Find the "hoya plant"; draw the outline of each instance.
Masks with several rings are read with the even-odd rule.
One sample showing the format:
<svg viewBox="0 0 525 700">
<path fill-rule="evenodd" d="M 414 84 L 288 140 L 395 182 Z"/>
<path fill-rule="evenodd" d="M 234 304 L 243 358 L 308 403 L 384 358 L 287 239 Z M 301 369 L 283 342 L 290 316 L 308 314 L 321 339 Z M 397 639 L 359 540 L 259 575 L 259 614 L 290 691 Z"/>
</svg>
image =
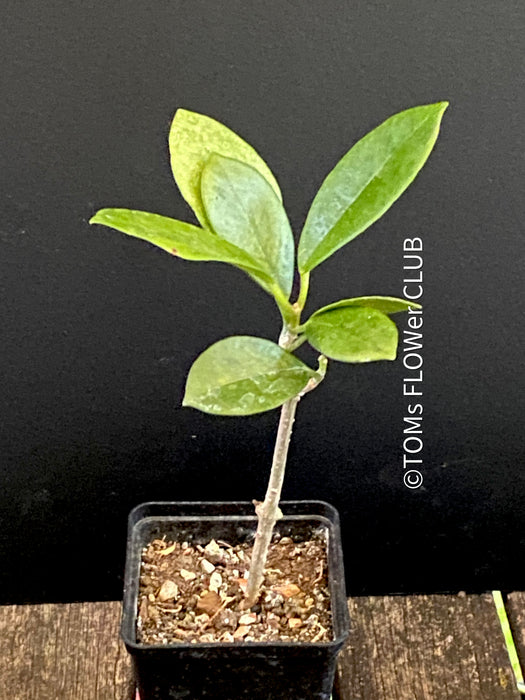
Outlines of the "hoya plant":
<svg viewBox="0 0 525 700">
<path fill-rule="evenodd" d="M 207 413 L 231 416 L 250 415 L 282 407 L 265 501 L 256 504 L 258 521 L 244 608 L 254 605 L 259 595 L 273 529 L 281 514 L 279 504 L 294 416 L 300 399 L 323 381 L 329 359 L 352 364 L 395 359 L 399 332 L 389 316 L 419 306 L 403 299 L 385 296 L 347 297 L 317 310 L 305 320 L 301 316 L 307 299 L 311 272 L 320 264 L 378 220 L 410 184 L 427 159 L 435 143 L 446 101 L 412 108 L 395 114 L 356 143 L 325 178 L 313 201 L 301 233 L 296 254 L 293 235 L 278 184 L 267 164 L 252 147 L 227 127 L 207 116 L 181 109 L 176 112 L 169 134 L 171 169 L 182 196 L 192 208 L 200 226 L 148 212 L 117 208 L 103 208 L 89 220 L 151 243 L 174 256 L 188 260 L 224 262 L 241 269 L 274 300 L 283 321 L 278 342 L 255 336 L 230 336 L 208 347 L 194 362 L 188 375 L 183 403 Z M 305 341 L 320 353 L 317 368 L 311 368 L 293 353 Z M 297 299 L 290 299 L 295 275 L 300 283 Z"/>
</svg>

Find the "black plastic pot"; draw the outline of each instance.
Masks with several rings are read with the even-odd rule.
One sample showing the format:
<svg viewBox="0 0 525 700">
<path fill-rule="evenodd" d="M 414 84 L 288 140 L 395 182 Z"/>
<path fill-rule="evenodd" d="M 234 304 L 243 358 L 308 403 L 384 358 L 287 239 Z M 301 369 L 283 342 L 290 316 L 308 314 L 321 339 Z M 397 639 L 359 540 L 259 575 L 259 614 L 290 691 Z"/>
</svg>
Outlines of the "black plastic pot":
<svg viewBox="0 0 525 700">
<path fill-rule="evenodd" d="M 146 503 L 134 508 L 129 517 L 123 612 L 121 634 L 128 651 L 132 656 L 137 685 L 142 700 L 186 699 L 235 700 L 246 698 L 255 700 L 329 700 L 332 692 L 337 655 L 344 643 L 349 631 L 349 620 L 346 600 L 339 520 L 336 509 L 323 502 L 296 501 L 280 503 L 284 516 L 276 526 L 281 535 L 300 540 L 323 528 L 328 534 L 328 568 L 334 635 L 333 641 L 321 643 L 249 642 L 202 644 L 145 645 L 136 641 L 137 604 L 141 551 L 151 539 L 166 536 L 172 540 L 206 544 L 211 539 L 222 539 L 234 544 L 252 539 L 256 526 L 253 503 L 205 503 L 201 502 L 161 503 Z"/>
</svg>

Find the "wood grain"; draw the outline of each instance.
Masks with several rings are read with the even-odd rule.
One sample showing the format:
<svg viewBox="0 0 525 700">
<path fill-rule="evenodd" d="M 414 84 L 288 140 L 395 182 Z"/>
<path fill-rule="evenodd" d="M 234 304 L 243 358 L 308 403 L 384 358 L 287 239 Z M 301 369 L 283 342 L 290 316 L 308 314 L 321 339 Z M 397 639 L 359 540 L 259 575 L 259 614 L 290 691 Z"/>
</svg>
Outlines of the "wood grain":
<svg viewBox="0 0 525 700">
<path fill-rule="evenodd" d="M 338 692 L 341 699 L 370 700 L 516 700 L 520 697 L 515 689 L 513 676 L 491 596 L 422 595 L 358 598 L 349 599 L 349 607 L 353 628 L 348 645 L 342 653 L 338 677 Z"/>
<path fill-rule="evenodd" d="M 491 596 L 464 596 L 437 595 L 353 598 L 348 601 L 353 627 L 348 645 L 340 657 L 337 694 L 338 700 L 519 700 Z M 118 634 L 120 602 L 59 605 L 0 606 L 0 700 L 131 700 L 133 695 L 130 664 Z M 515 608 L 514 624 L 520 626 L 522 644 L 525 649 L 525 594 L 512 594 L 511 599 Z"/>
<path fill-rule="evenodd" d="M 120 603 L 83 603 L 62 605 L 56 604 L 17 606 L 0 607 L 0 700 L 128 700 L 132 699 L 131 670 L 126 651 L 119 639 L 118 630 L 120 614 Z"/>
<path fill-rule="evenodd" d="M 506 607 L 508 616 L 519 658 L 522 671 L 525 676 L 525 592 L 516 592 L 508 595 Z"/>
</svg>

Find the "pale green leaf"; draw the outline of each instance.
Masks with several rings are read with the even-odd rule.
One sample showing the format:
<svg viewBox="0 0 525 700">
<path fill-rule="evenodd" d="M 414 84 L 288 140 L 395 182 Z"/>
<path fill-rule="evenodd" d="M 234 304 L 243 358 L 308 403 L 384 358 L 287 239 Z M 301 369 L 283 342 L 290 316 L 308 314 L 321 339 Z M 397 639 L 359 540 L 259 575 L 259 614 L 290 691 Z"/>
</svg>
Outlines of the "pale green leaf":
<svg viewBox="0 0 525 700">
<path fill-rule="evenodd" d="M 248 336 L 234 336 L 219 341 L 208 348 L 195 360 L 188 375 L 183 405 L 191 406 L 207 413 L 223 415 L 247 415 L 263 412 L 282 405 L 285 401 L 295 396 L 303 389 L 311 378 L 318 378 L 318 374 L 304 364 L 300 360 L 269 340 Z"/>
<path fill-rule="evenodd" d="M 421 305 L 407 300 L 393 297 L 383 296 L 364 296 L 362 297 L 343 299 L 328 305 L 317 310 L 311 317 L 318 316 L 329 311 L 340 308 L 355 307 L 365 307 L 375 309 L 387 315 L 406 311 L 410 308 L 415 309 L 422 309 Z"/>
<path fill-rule="evenodd" d="M 311 206 L 300 240 L 298 252 L 298 264 L 301 274 L 311 270 L 381 217 L 410 184 L 426 161 L 437 138 L 440 122 L 448 103 L 441 102 L 412 108 L 394 115 L 357 142 L 337 164 L 323 182 Z"/>
<path fill-rule="evenodd" d="M 305 324 L 304 331 L 309 343 L 316 349 L 328 357 L 340 361 L 352 363 L 362 363 L 380 360 L 394 360 L 396 356 L 398 333 L 396 326 L 387 316 L 374 308 L 352 307 L 334 309 L 318 315 L 313 315 Z"/>
<path fill-rule="evenodd" d="M 90 219 L 90 223 L 105 225 L 133 237 L 145 240 L 175 256 L 188 260 L 225 262 L 237 266 L 247 272 L 258 274 L 269 286 L 272 280 L 265 275 L 264 270 L 260 270 L 257 262 L 243 250 L 210 232 L 187 223 L 152 213 L 125 209 L 107 209 L 100 210 Z"/>
<path fill-rule="evenodd" d="M 291 292 L 294 268 L 294 239 L 286 213 L 281 202 L 263 176 L 256 170 L 242 162 L 216 154 L 212 154 L 206 164 L 201 175 L 201 194 L 206 214 L 212 229 L 219 237 L 228 241 L 244 251 L 257 261 L 259 267 L 273 278 L 288 299 Z"/>
<path fill-rule="evenodd" d="M 270 184 L 278 197 L 281 198 L 279 187 L 269 168 L 256 151 L 240 137 L 221 123 L 207 116 L 179 108 L 176 113 L 171 126 L 169 137 L 169 147 L 172 172 L 182 195 L 194 211 L 202 226 L 209 227 L 201 197 L 200 182 L 202 170 L 211 153 L 217 153 L 244 162 L 258 171 Z"/>
</svg>

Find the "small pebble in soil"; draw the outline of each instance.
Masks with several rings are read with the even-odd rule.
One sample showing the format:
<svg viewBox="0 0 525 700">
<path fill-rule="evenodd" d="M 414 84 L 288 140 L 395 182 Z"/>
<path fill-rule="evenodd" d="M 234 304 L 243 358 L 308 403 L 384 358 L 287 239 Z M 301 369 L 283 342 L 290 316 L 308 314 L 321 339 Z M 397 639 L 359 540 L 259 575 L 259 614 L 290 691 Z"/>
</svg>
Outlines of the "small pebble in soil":
<svg viewBox="0 0 525 700">
<path fill-rule="evenodd" d="M 185 569 L 180 569 L 179 573 L 182 578 L 186 581 L 190 581 L 196 578 L 196 573 Z"/>
<path fill-rule="evenodd" d="M 204 573 L 209 574 L 213 573 L 215 569 L 215 565 L 205 559 L 202 559 L 200 564 L 201 568 L 204 572 Z"/>
</svg>

